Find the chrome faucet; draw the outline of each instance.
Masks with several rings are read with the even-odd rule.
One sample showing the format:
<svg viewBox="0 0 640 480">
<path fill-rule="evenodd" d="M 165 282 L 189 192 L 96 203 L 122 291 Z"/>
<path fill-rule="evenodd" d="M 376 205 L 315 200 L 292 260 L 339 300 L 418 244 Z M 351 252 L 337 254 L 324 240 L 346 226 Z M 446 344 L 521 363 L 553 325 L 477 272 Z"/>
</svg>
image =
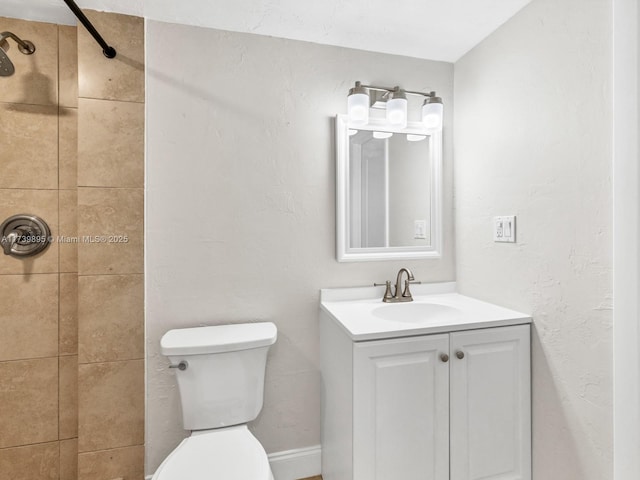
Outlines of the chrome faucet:
<svg viewBox="0 0 640 480">
<path fill-rule="evenodd" d="M 391 281 L 386 281 L 386 290 L 382 300 L 384 302 L 390 303 L 403 302 L 409 302 L 413 300 L 409 287 L 410 282 L 415 280 L 411 271 L 406 268 L 402 268 L 398 271 L 394 293 L 392 293 Z M 406 272 L 407 278 L 404 282 L 404 289 L 403 286 L 402 279 L 404 275 Z"/>
</svg>

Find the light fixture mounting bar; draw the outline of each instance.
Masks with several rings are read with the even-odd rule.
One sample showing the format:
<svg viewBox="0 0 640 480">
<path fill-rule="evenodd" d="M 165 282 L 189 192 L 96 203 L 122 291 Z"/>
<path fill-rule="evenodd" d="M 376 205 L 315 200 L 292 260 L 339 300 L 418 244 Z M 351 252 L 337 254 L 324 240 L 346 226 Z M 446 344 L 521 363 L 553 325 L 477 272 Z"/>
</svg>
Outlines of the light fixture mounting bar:
<svg viewBox="0 0 640 480">
<path fill-rule="evenodd" d="M 404 90 L 398 86 L 394 87 L 387 87 L 383 86 L 367 85 L 363 84 L 359 81 L 356 81 L 355 84 L 356 87 L 362 87 L 367 88 L 372 90 L 383 91 L 390 93 L 395 91 L 402 90 L 405 94 L 409 94 L 426 97 L 436 97 L 436 92 L 432 91 L 428 93 L 416 91 Z"/>
</svg>

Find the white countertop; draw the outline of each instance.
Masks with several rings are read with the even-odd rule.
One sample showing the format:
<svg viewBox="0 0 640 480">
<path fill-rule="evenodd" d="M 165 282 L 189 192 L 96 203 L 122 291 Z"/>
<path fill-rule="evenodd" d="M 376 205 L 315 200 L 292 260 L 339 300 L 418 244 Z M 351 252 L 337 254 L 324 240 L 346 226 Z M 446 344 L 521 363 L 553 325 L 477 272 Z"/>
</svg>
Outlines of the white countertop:
<svg viewBox="0 0 640 480">
<path fill-rule="evenodd" d="M 382 303 L 384 287 L 370 287 L 327 289 L 321 290 L 321 309 L 325 312 L 355 341 L 393 338 L 492 327 L 515 325 L 531 323 L 531 316 L 455 293 L 455 282 L 444 283 L 411 285 L 414 302 L 398 303 Z"/>
</svg>

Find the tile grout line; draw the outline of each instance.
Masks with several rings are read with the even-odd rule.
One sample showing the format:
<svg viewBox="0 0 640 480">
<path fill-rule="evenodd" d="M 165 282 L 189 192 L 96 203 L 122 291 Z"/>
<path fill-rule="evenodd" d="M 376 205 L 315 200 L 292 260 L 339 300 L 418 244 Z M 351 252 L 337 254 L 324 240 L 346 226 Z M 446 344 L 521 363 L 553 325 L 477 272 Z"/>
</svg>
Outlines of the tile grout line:
<svg viewBox="0 0 640 480">
<path fill-rule="evenodd" d="M 86 366 L 89 365 L 102 365 L 119 363 L 132 362 L 136 362 L 141 360 L 145 360 L 144 355 L 143 357 L 124 359 L 111 360 L 93 361 L 82 361 L 78 360 L 78 365 Z"/>
<path fill-rule="evenodd" d="M 0 447 L 0 452 L 10 450 L 10 449 L 25 448 L 41 445 L 59 444 L 62 441 L 78 439 L 76 437 L 66 439 L 58 440 L 54 440 L 39 442 L 24 444 L 16 445 L 14 446 Z"/>
<path fill-rule="evenodd" d="M 91 454 L 101 452 L 105 452 L 123 449 L 139 447 L 145 447 L 144 443 L 140 444 L 127 445 L 121 446 L 108 448 L 95 450 L 82 451 L 82 452 L 78 451 L 78 455 Z"/>
</svg>

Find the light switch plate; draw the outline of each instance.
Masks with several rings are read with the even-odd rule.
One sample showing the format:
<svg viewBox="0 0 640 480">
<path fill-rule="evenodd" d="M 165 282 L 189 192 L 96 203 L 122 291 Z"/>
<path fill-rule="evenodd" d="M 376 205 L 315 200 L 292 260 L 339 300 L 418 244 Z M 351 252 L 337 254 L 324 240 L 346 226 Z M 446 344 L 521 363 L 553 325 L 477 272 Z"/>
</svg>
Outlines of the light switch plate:
<svg viewBox="0 0 640 480">
<path fill-rule="evenodd" d="M 426 239 L 426 220 L 415 220 L 414 223 L 414 239 Z"/>
<path fill-rule="evenodd" d="M 516 243 L 516 216 L 500 216 L 494 217 L 493 233 L 495 242 Z"/>
</svg>

